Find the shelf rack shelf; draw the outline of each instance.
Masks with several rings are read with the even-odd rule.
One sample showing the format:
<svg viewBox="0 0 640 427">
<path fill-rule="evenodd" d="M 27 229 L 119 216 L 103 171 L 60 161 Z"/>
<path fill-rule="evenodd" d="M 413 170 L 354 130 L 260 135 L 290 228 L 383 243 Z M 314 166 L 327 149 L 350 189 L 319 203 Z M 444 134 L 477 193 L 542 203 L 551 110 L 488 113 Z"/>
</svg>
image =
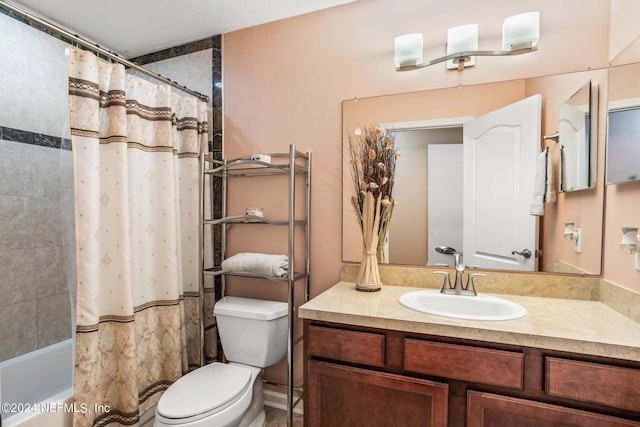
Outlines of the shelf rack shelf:
<svg viewBox="0 0 640 427">
<path fill-rule="evenodd" d="M 205 153 L 201 157 L 201 187 L 200 196 L 201 228 L 201 266 L 200 293 L 204 295 L 204 280 L 206 276 L 220 277 L 221 295 L 225 294 L 225 276 L 248 277 L 286 283 L 288 287 L 288 341 L 287 364 L 287 384 L 280 384 L 287 388 L 287 425 L 291 427 L 293 423 L 293 409 L 302 397 L 303 384 L 294 384 L 294 365 L 295 327 L 294 316 L 296 312 L 295 286 L 297 282 L 303 282 L 304 302 L 309 300 L 310 205 L 311 185 L 311 152 L 304 153 L 297 151 L 295 145 L 291 143 L 288 153 L 266 153 L 270 156 L 271 162 L 255 160 L 250 155 L 232 160 L 215 160 Z M 209 269 L 204 267 L 204 244 L 207 234 L 207 226 L 211 227 L 209 231 L 214 246 L 215 246 L 213 226 L 221 225 L 220 242 L 222 259 L 225 259 L 227 227 L 238 225 L 254 225 L 257 224 L 288 227 L 287 255 L 288 259 L 288 271 L 286 277 L 276 278 L 245 273 L 224 271 L 219 265 Z M 272 219 L 254 215 L 227 213 L 227 180 L 238 178 L 254 178 L 285 175 L 288 186 L 288 207 L 286 219 Z M 221 217 L 213 218 L 214 207 L 210 206 L 205 210 L 205 191 L 210 191 L 209 202 L 213 206 L 213 178 L 220 178 L 222 182 L 222 202 Z M 304 175 L 304 211 L 303 219 L 296 219 L 296 196 L 301 190 L 295 180 L 298 175 Z M 296 228 L 302 228 L 304 251 L 303 270 L 296 271 Z M 201 337 L 204 337 L 204 325 L 201 321 Z M 201 298 L 201 310 L 204 315 L 203 297 Z M 298 398 L 294 399 L 294 393 L 298 393 Z"/>
</svg>

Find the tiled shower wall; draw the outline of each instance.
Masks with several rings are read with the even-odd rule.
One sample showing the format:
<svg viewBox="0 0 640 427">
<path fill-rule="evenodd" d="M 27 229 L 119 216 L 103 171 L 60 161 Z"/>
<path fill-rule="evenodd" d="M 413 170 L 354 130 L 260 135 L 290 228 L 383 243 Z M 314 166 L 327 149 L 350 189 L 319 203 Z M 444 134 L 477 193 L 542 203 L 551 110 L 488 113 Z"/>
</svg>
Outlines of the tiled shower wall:
<svg viewBox="0 0 640 427">
<path fill-rule="evenodd" d="M 71 337 L 71 303 L 65 268 L 64 222 L 62 216 L 73 217 L 73 195 L 70 151 L 7 140 L 2 135 L 9 129 L 0 128 L 0 296 L 0 361 L 17 356 Z"/>
<path fill-rule="evenodd" d="M 70 337 L 72 329 L 71 298 L 68 291 L 65 253 L 74 253 L 64 241 L 71 242 L 73 210 L 72 171 L 68 139 L 67 88 L 67 66 L 68 58 L 65 54 L 65 43 L 4 14 L 0 14 L 0 142 L 0 361 L 49 345 Z"/>
</svg>

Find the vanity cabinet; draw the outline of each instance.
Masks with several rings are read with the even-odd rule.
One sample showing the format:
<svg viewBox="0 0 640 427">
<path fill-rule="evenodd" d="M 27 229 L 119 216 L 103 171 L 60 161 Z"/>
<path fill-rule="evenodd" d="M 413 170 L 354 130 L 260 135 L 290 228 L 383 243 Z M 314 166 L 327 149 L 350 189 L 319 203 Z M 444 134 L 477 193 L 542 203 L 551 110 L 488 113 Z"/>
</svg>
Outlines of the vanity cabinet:
<svg viewBox="0 0 640 427">
<path fill-rule="evenodd" d="M 394 369 L 385 369 L 389 364 L 390 358 L 387 352 L 389 339 L 384 331 L 359 331 L 305 323 L 305 355 L 305 393 L 305 427 L 324 426 L 358 426 L 377 427 L 400 426 L 424 426 L 447 427 L 448 387 L 447 383 L 393 373 Z"/>
<path fill-rule="evenodd" d="M 305 319 L 305 427 L 342 426 L 466 426 L 470 427 L 513 426 L 640 427 L 640 363 L 636 362 L 509 345 L 339 324 Z"/>
</svg>

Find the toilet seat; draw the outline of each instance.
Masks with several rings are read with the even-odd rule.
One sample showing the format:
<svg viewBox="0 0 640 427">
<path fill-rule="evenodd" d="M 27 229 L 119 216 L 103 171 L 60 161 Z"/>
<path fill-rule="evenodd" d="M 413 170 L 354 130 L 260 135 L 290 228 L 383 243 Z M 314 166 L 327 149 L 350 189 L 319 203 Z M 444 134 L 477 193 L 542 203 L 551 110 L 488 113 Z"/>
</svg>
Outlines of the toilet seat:
<svg viewBox="0 0 640 427">
<path fill-rule="evenodd" d="M 241 366 L 215 362 L 195 370 L 177 380 L 161 397 L 157 407 L 157 415 L 167 424 L 172 424 L 176 425 L 194 421 L 211 416 L 228 408 L 243 398 L 247 403 L 238 405 L 232 412 L 240 414 L 245 411 L 251 400 L 251 390 L 253 386 L 252 370 Z"/>
</svg>

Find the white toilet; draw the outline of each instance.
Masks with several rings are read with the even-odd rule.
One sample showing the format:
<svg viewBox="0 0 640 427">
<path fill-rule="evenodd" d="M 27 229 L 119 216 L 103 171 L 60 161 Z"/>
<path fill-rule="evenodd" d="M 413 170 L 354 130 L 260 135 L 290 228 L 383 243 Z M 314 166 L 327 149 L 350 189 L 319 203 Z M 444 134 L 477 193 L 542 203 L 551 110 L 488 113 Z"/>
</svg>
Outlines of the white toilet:
<svg viewBox="0 0 640 427">
<path fill-rule="evenodd" d="M 287 303 L 236 297 L 224 297 L 214 305 L 214 313 L 224 353 L 230 363 L 226 364 L 215 362 L 197 369 L 178 379 L 161 397 L 157 406 L 154 426 L 159 427 L 171 426 L 197 427 L 261 427 L 265 425 L 265 416 L 263 404 L 262 368 L 277 364 L 287 353 L 287 319 L 288 307 Z"/>
</svg>

